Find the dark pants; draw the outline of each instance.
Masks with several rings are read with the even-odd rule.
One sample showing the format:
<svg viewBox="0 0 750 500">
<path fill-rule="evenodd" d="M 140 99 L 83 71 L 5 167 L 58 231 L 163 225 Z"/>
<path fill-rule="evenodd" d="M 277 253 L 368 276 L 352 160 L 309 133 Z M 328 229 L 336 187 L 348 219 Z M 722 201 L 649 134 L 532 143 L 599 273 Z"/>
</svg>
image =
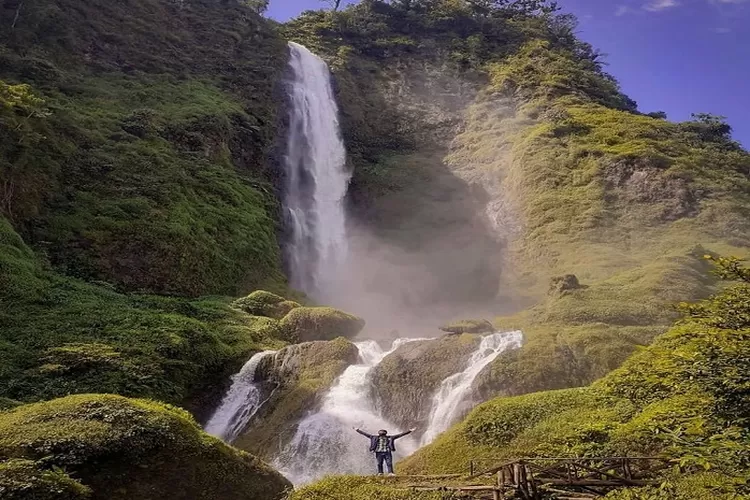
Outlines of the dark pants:
<svg viewBox="0 0 750 500">
<path fill-rule="evenodd" d="M 389 473 L 393 473 L 393 461 L 391 452 L 376 452 L 375 455 L 376 455 L 378 472 L 379 474 L 383 474 L 383 462 L 385 461 L 387 468 Z"/>
</svg>

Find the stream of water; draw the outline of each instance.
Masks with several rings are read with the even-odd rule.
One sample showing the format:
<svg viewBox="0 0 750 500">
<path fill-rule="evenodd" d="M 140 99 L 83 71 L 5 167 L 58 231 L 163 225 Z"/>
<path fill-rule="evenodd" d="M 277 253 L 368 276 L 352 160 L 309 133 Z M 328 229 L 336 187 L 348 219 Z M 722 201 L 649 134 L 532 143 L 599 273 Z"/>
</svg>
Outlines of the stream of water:
<svg viewBox="0 0 750 500">
<path fill-rule="evenodd" d="M 522 341 L 522 334 L 519 330 L 514 332 L 496 333 L 484 337 L 476 351 L 472 355 L 464 370 L 446 378 L 441 384 L 433 399 L 428 426 L 421 439 L 421 445 L 426 445 L 433 441 L 438 435 L 446 430 L 463 416 L 463 406 L 470 398 L 472 385 L 478 374 L 500 354 L 507 350 L 519 347 Z"/>
<path fill-rule="evenodd" d="M 351 175 L 345 167 L 346 153 L 339 125 L 338 109 L 331 83 L 330 70 L 324 61 L 299 44 L 289 43 L 290 55 L 287 88 L 290 101 L 289 112 L 289 124 L 284 162 L 286 181 L 283 202 L 290 234 L 285 249 L 291 283 L 293 287 L 306 293 L 320 302 L 326 302 L 326 293 L 337 278 L 339 269 L 347 254 L 344 203 Z"/>
<path fill-rule="evenodd" d="M 400 339 L 395 341 L 389 350 L 385 352 L 375 341 L 364 341 L 356 344 L 360 354 L 360 363 L 347 368 L 326 395 L 320 410 L 304 418 L 298 425 L 295 436 L 278 457 L 274 464 L 280 471 L 296 485 L 308 483 L 329 474 L 372 474 L 374 465 L 373 455 L 369 450 L 369 440 L 355 432 L 352 428 L 357 427 L 374 434 L 380 429 L 386 429 L 392 434 L 402 432 L 385 419 L 375 406 L 371 398 L 369 374 L 382 359 L 403 344 L 417 339 Z M 419 443 L 409 435 L 397 441 L 397 456 L 407 456 L 417 449 Z"/>
<path fill-rule="evenodd" d="M 263 403 L 260 387 L 255 382 L 256 370 L 262 359 L 273 354 L 277 351 L 265 351 L 256 354 L 249 359 L 239 372 L 232 377 L 232 384 L 223 398 L 221 403 L 204 428 L 206 432 L 230 443 L 242 432 Z"/>
</svg>

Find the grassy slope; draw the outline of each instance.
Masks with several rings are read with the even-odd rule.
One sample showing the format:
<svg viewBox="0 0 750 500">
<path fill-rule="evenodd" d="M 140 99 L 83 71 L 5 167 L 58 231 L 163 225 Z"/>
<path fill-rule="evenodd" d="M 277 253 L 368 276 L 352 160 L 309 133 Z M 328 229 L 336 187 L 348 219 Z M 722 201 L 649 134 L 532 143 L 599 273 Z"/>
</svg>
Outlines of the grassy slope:
<svg viewBox="0 0 750 500">
<path fill-rule="evenodd" d="M 624 494 L 616 498 L 736 498 L 730 494 L 746 493 L 747 465 L 750 449 L 748 429 L 747 376 L 744 366 L 748 352 L 749 273 L 745 269 L 741 274 L 730 272 L 727 277 L 744 279 L 742 283 L 731 287 L 717 297 L 694 306 L 682 306 L 689 316 L 650 346 L 632 357 L 620 368 L 590 387 L 495 399 L 476 408 L 466 420 L 441 436 L 437 441 L 401 462 L 402 470 L 411 473 L 430 473 L 465 472 L 469 460 L 495 461 L 518 456 L 652 456 L 657 453 L 676 460 L 681 469 L 661 491 Z"/>
<path fill-rule="evenodd" d="M 747 224 L 750 156 L 723 134 L 710 132 L 710 126 L 694 122 L 681 125 L 619 109 L 606 79 L 592 76 L 591 70 L 577 63 L 571 52 L 555 50 L 547 43 L 532 42 L 506 61 L 491 67 L 492 82 L 470 111 L 466 131 L 457 138 L 451 159 L 468 177 L 500 179 L 499 189 L 520 229 L 509 241 L 505 289 L 519 290 L 530 299 L 544 297 L 538 305 L 514 317 L 497 319 L 497 324 L 524 329 L 528 341 L 523 351 L 502 356 L 479 378 L 478 387 L 489 393 L 513 394 L 589 383 L 618 366 L 637 346 L 646 344 L 658 333 L 664 332 L 675 316 L 671 305 L 680 300 L 698 300 L 714 289 L 701 256 L 708 252 L 745 255 L 750 242 Z M 586 288 L 545 296 L 551 275 L 575 274 Z"/>
<path fill-rule="evenodd" d="M 234 310 L 222 298 L 193 300 L 142 295 L 122 294 L 108 287 L 63 277 L 45 268 L 4 219 L 0 219 L 0 276 L 2 280 L 0 323 L 0 395 L 26 401 L 57 397 L 72 393 L 97 391 L 148 397 L 179 403 L 205 384 L 214 381 L 254 351 L 284 344 L 273 337 L 277 332 L 262 320 Z"/>
<path fill-rule="evenodd" d="M 180 3 L 139 0 L 112 3 L 94 0 L 68 0 L 61 2 L 42 1 L 22 10 L 13 30 L 4 30 L 0 40 L 0 78 L 12 84 L 25 83 L 45 102 L 36 106 L 44 111 L 27 117 L 20 108 L 15 113 L 23 128 L 10 127 L 9 120 L 0 120 L 0 126 L 15 137 L 0 146 L 0 175 L 3 212 L 31 245 L 45 251 L 54 265 L 69 275 L 110 281 L 130 290 L 193 295 L 214 293 L 235 294 L 261 287 L 284 289 L 276 233 L 277 204 L 272 183 L 274 179 L 267 156 L 274 144 L 277 103 L 272 92 L 285 61 L 285 43 L 270 26 L 249 8 L 238 4 L 203 1 Z M 10 26 L 16 9 L 0 8 L 0 22 Z"/>
</svg>

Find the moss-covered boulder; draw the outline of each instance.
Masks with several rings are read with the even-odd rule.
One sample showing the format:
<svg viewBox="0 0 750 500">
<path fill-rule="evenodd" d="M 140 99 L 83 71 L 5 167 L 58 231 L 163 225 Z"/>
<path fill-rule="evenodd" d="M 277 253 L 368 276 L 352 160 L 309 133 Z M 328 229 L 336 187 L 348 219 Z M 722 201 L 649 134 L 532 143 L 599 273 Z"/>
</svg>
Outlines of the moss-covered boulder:
<svg viewBox="0 0 750 500">
<path fill-rule="evenodd" d="M 349 366 L 357 362 L 359 354 L 357 347 L 345 338 L 338 338 L 331 341 L 318 341 L 292 345 L 281 350 L 274 356 L 265 358 L 258 367 L 257 373 L 259 378 L 275 385 L 276 389 L 270 394 L 270 398 L 257 413 L 250 429 L 239 437 L 234 444 L 240 448 L 262 457 L 270 458 L 272 453 L 283 448 L 284 444 L 293 436 L 296 423 L 309 411 L 315 408 L 321 398 L 343 371 Z"/>
<path fill-rule="evenodd" d="M 280 320 L 294 308 L 300 307 L 299 303 L 285 299 L 285 298 L 267 291 L 259 290 L 248 295 L 233 302 L 232 306 L 249 314 L 257 316 L 264 316 Z"/>
<path fill-rule="evenodd" d="M 372 380 L 379 403 L 386 411 L 389 420 L 400 427 L 406 428 L 418 426 L 429 418 L 432 397 L 444 379 L 453 374 L 463 370 L 468 359 L 477 348 L 481 340 L 481 336 L 469 334 L 449 335 L 433 340 L 416 341 L 403 344 L 385 358 L 373 370 Z"/>
<path fill-rule="evenodd" d="M 496 330 L 492 324 L 492 323 L 487 320 L 476 320 L 470 319 L 468 320 L 462 320 L 454 322 L 441 326 L 440 330 L 450 333 L 455 334 L 471 333 L 475 334 L 492 333 Z"/>
<path fill-rule="evenodd" d="M 287 338 L 291 342 L 305 342 L 319 340 L 330 340 L 340 337 L 353 338 L 363 329 L 365 324 L 364 320 L 358 317 L 330 307 L 298 307 L 293 309 L 281 320 L 280 325 Z"/>
<path fill-rule="evenodd" d="M 260 460 L 203 433 L 187 412 L 170 406 L 146 400 L 135 400 L 113 395 L 77 395 L 46 402 L 26 405 L 0 413 L 0 497 L 29 500 L 68 500 L 89 498 L 93 500 L 151 500 L 158 498 L 193 500 L 203 499 L 270 500 L 283 498 L 291 485 L 286 479 Z"/>
</svg>

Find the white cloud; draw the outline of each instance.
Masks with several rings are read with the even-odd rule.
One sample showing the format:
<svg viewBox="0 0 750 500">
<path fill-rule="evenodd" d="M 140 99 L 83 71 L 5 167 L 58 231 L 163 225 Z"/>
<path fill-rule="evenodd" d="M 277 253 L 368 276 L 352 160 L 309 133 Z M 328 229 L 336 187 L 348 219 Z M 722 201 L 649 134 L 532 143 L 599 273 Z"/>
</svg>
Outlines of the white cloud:
<svg viewBox="0 0 750 500">
<path fill-rule="evenodd" d="M 658 12 L 663 11 L 677 6 L 680 4 L 675 0 L 653 0 L 648 3 L 643 5 L 643 9 L 652 12 Z"/>
<path fill-rule="evenodd" d="M 625 5 L 618 5 L 615 14 L 618 18 L 619 17 L 632 13 L 634 11 L 629 6 Z"/>
<path fill-rule="evenodd" d="M 719 34 L 726 34 L 731 33 L 732 30 L 730 28 L 726 27 L 718 27 L 720 28 L 716 28 L 714 31 Z"/>
</svg>

